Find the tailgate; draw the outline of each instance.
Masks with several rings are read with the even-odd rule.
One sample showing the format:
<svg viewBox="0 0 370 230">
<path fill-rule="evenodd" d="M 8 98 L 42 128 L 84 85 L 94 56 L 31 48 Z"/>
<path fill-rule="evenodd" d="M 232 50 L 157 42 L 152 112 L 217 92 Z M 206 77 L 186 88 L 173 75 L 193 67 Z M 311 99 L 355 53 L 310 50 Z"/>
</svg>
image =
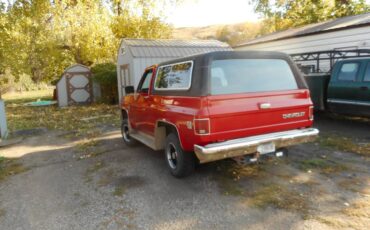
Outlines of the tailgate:
<svg viewBox="0 0 370 230">
<path fill-rule="evenodd" d="M 208 108 L 210 116 L 210 122 L 211 136 L 214 141 L 221 141 L 248 136 L 294 129 L 311 126 L 313 121 L 310 118 L 310 110 L 311 102 L 309 96 L 308 90 L 304 89 L 282 91 L 276 92 L 250 93 L 233 95 L 211 96 L 208 97 Z"/>
</svg>

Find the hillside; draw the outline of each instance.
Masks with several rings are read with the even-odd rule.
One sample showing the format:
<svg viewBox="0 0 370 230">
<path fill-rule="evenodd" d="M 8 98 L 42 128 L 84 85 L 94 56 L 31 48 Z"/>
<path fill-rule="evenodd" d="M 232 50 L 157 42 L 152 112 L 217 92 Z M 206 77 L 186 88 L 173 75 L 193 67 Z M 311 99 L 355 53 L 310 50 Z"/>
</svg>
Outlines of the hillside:
<svg viewBox="0 0 370 230">
<path fill-rule="evenodd" d="M 188 27 L 174 28 L 173 33 L 173 37 L 176 39 L 194 39 L 215 38 L 218 31 L 224 27 L 224 25 L 211 25 L 213 26 L 199 27 Z"/>
<path fill-rule="evenodd" d="M 232 45 L 234 45 L 241 41 L 254 38 L 258 36 L 261 26 L 259 22 L 244 22 L 246 23 L 241 23 L 225 25 L 212 25 L 204 27 L 188 27 L 174 28 L 173 33 L 173 38 L 178 39 L 216 39 L 222 41 L 227 42 Z"/>
</svg>

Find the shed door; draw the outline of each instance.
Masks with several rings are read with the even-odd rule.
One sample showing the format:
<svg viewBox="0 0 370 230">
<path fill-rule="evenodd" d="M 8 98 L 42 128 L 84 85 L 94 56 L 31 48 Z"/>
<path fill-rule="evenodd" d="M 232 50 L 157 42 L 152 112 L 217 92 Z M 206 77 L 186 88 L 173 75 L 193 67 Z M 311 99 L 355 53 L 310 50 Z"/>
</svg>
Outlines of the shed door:
<svg viewBox="0 0 370 230">
<path fill-rule="evenodd" d="M 92 84 L 90 74 L 89 72 L 73 72 L 71 73 L 67 73 L 66 75 L 67 89 L 68 101 L 68 105 L 80 104 L 87 103 L 91 103 L 92 101 Z"/>
<path fill-rule="evenodd" d="M 123 96 L 125 93 L 125 86 L 129 86 L 131 85 L 129 73 L 129 65 L 127 64 L 125 65 L 121 65 L 120 68 L 120 74 L 121 90 Z"/>
</svg>

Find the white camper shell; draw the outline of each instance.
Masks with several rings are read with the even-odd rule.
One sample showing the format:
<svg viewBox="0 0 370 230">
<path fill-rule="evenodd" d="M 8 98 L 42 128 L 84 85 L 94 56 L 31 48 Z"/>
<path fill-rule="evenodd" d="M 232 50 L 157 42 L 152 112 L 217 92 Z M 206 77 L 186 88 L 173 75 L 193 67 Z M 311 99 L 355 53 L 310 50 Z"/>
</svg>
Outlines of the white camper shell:
<svg viewBox="0 0 370 230">
<path fill-rule="evenodd" d="M 166 61 L 191 55 L 216 51 L 228 51 L 233 49 L 228 44 L 214 40 L 176 40 L 168 39 L 164 40 L 130 39 L 122 39 L 118 52 L 117 61 L 117 74 L 119 98 L 121 100 L 122 96 L 124 96 L 124 86 L 133 86 L 136 88 L 146 67 Z"/>
</svg>

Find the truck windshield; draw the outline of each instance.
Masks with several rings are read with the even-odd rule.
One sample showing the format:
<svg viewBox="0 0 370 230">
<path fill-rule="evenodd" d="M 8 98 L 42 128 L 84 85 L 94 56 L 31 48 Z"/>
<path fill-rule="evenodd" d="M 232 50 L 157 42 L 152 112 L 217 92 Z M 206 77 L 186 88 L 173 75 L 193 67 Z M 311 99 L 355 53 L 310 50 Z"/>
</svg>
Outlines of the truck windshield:
<svg viewBox="0 0 370 230">
<path fill-rule="evenodd" d="M 212 61 L 211 70 L 211 94 L 213 95 L 258 92 L 270 91 L 293 90 L 298 88 L 295 78 L 289 65 L 285 60 L 277 59 L 227 59 L 223 60 L 216 60 Z"/>
</svg>

